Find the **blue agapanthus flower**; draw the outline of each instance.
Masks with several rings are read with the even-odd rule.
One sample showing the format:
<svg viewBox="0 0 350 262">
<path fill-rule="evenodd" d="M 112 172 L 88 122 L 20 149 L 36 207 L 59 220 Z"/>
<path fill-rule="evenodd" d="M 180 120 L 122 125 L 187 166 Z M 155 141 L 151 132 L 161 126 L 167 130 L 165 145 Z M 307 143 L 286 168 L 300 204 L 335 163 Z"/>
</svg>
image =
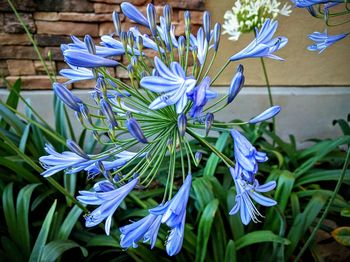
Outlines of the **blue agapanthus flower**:
<svg viewBox="0 0 350 262">
<path fill-rule="evenodd" d="M 81 67 L 76 67 L 69 64 L 70 68 L 61 69 L 59 73 L 62 76 L 69 79 L 65 84 L 67 85 L 78 81 L 90 80 L 95 79 L 95 76 L 92 70 L 90 69 L 85 68 Z"/>
<path fill-rule="evenodd" d="M 250 120 L 249 121 L 250 124 L 254 124 L 262 122 L 270 119 L 277 115 L 281 110 L 281 107 L 279 106 L 272 106 Z"/>
<path fill-rule="evenodd" d="M 336 1 L 322 0 L 292 0 L 292 2 L 297 6 L 295 7 L 303 8 L 308 7 L 313 5 L 329 3 L 333 2 L 337 3 L 344 2 L 344 1 L 339 0 L 341 1 L 334 0 Z"/>
<path fill-rule="evenodd" d="M 197 49 L 197 56 L 198 60 L 202 66 L 204 64 L 207 53 L 209 50 L 209 49 L 213 47 L 213 45 L 209 46 L 209 42 L 207 41 L 206 36 L 202 27 L 201 26 L 197 32 L 197 36 L 195 36 L 192 34 L 191 33 L 190 39 L 190 43 L 192 48 L 196 47 Z"/>
<path fill-rule="evenodd" d="M 150 213 L 149 215 L 138 221 L 122 227 L 118 229 L 121 231 L 120 244 L 121 248 L 127 248 L 131 247 L 135 248 L 138 246 L 137 243 L 139 241 L 143 238 L 143 242 L 145 243 L 149 241 L 152 249 L 156 242 L 159 229 L 161 224 L 161 220 L 162 216 L 155 215 Z"/>
<path fill-rule="evenodd" d="M 313 33 L 308 36 L 311 40 L 315 42 L 315 44 L 309 45 L 307 49 L 311 51 L 317 51 L 320 53 L 322 53 L 325 49 L 339 41 L 344 38 L 348 36 L 348 33 L 344 34 L 333 35 L 329 35 L 327 32 L 327 30 L 326 29 L 323 33 L 317 32 L 315 32 Z"/>
<path fill-rule="evenodd" d="M 171 229 L 170 233 L 166 242 L 166 249 L 167 253 L 169 256 L 173 256 L 179 253 L 182 247 L 183 242 L 184 238 L 184 230 L 185 224 L 186 212 L 183 212 L 181 220 L 181 223 L 178 224 Z"/>
<path fill-rule="evenodd" d="M 154 60 L 156 70 L 160 76 L 147 76 L 143 78 L 140 82 L 141 86 L 154 92 L 161 93 L 165 93 L 155 99 L 149 106 L 150 109 L 159 109 L 171 105 L 176 105 L 176 111 L 178 114 L 183 111 L 187 103 L 188 99 L 187 94 L 195 87 L 196 81 L 193 77 L 187 77 L 181 65 L 177 62 L 172 62 L 169 69 L 157 56 Z"/>
<path fill-rule="evenodd" d="M 109 59 L 93 54 L 90 53 L 86 50 L 82 50 L 68 49 L 63 52 L 63 54 L 64 58 L 67 63 L 73 66 L 80 67 L 90 68 L 105 67 L 115 67 L 119 65 L 119 62 Z"/>
<path fill-rule="evenodd" d="M 247 226 L 252 219 L 254 223 L 260 222 L 258 216 L 263 217 L 256 207 L 252 201 L 252 199 L 261 205 L 268 207 L 276 205 L 278 203 L 274 200 L 266 197 L 258 193 L 263 193 L 268 192 L 272 190 L 276 187 L 276 181 L 271 181 L 263 185 L 259 185 L 259 182 L 255 179 L 253 183 L 249 183 L 243 179 L 240 178 L 239 168 L 229 168 L 234 181 L 236 190 L 236 202 L 234 206 L 230 211 L 230 215 L 233 215 L 240 211 L 240 216 L 243 224 Z"/>
<path fill-rule="evenodd" d="M 282 48 L 287 44 L 288 40 L 285 36 L 281 36 L 273 38 L 278 26 L 278 22 L 273 20 L 267 19 L 262 26 L 260 30 L 256 29 L 256 37 L 248 46 L 238 53 L 234 55 L 230 58 L 231 61 L 235 61 L 247 58 L 260 57 L 266 57 L 278 60 L 284 60 L 273 53 Z"/>
<path fill-rule="evenodd" d="M 98 205 L 99 207 L 89 214 L 86 218 L 86 227 L 92 227 L 97 225 L 106 219 L 105 226 L 105 232 L 109 236 L 112 219 L 112 217 L 116 210 L 124 199 L 131 191 L 135 187 L 138 182 L 138 178 L 136 178 L 124 185 L 119 188 L 113 187 L 112 191 L 110 187 L 104 187 L 98 186 L 93 189 L 101 189 L 101 191 L 79 191 L 80 194 L 77 198 L 81 203 L 89 205 Z M 111 186 L 113 185 L 109 182 Z"/>
<path fill-rule="evenodd" d="M 255 147 L 238 131 L 231 129 L 231 134 L 233 138 L 234 142 L 234 155 L 236 162 L 236 166 L 237 170 L 241 171 L 243 178 L 249 182 L 254 181 L 254 176 L 258 170 L 258 162 L 264 162 L 268 160 L 266 153 L 257 151 Z"/>
</svg>

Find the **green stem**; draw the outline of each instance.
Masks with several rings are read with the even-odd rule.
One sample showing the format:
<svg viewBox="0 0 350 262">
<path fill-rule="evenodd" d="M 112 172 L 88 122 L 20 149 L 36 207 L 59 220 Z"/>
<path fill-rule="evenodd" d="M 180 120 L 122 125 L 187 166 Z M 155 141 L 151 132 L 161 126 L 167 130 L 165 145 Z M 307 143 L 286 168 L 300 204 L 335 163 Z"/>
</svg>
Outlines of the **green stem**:
<svg viewBox="0 0 350 262">
<path fill-rule="evenodd" d="M 302 255 L 310 244 L 311 244 L 311 242 L 314 238 L 318 230 L 322 224 L 328 213 L 330 208 L 332 205 L 335 199 L 340 188 L 346 173 L 350 160 L 350 149 L 348 149 L 344 164 L 342 171 L 335 188 L 333 194 L 332 194 L 330 199 L 324 212 L 321 217 L 318 221 L 317 225 L 314 228 L 311 234 L 302 248 L 298 254 L 294 261 L 299 261 Z"/>
<path fill-rule="evenodd" d="M 231 61 L 228 59 L 226 62 L 218 72 L 214 78 L 212 80 L 210 84 L 211 85 L 213 84 L 225 69 L 229 64 Z"/>
<path fill-rule="evenodd" d="M 268 76 L 267 71 L 264 60 L 262 57 L 260 59 L 263 70 L 264 76 L 265 79 L 268 92 L 268 94 L 270 106 L 271 108 L 274 105 L 273 100 L 271 89 L 271 88 Z M 275 120 L 273 117 L 272 122 L 273 120 L 272 127 L 272 132 L 275 132 Z"/>
</svg>

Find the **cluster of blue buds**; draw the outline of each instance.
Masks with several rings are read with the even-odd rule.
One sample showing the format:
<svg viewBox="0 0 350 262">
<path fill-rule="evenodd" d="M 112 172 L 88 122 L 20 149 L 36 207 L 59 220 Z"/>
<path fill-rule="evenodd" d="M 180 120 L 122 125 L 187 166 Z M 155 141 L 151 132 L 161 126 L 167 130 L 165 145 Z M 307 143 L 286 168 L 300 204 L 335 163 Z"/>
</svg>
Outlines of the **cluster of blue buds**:
<svg viewBox="0 0 350 262">
<path fill-rule="evenodd" d="M 314 17 L 319 18 L 324 20 L 326 26 L 334 26 L 346 24 L 349 20 L 338 22 L 338 24 L 331 22 L 331 18 L 335 18 L 339 21 L 339 16 L 347 16 L 350 12 L 348 6 L 349 0 L 334 0 L 330 1 L 324 0 L 292 0 L 296 7 L 301 8 L 307 9 L 310 14 Z M 326 28 L 323 33 L 319 32 L 314 32 L 308 36 L 310 40 L 316 42 L 308 47 L 308 50 L 315 51 L 320 53 L 330 46 L 348 36 L 349 32 L 341 34 L 335 35 L 329 35 Z M 344 10 L 339 11 L 339 5 L 344 4 Z M 338 11 L 333 12 L 333 7 L 337 7 Z"/>
<path fill-rule="evenodd" d="M 258 171 L 258 163 L 266 161 L 267 157 L 265 153 L 257 151 L 243 135 L 232 128 L 244 124 L 255 124 L 272 118 L 281 111 L 279 106 L 272 107 L 245 122 L 224 123 L 214 120 L 214 114 L 231 104 L 242 88 L 245 80 L 243 66 L 239 65 L 233 75 L 232 82 L 225 95 L 219 99 L 215 99 L 218 95 L 211 87 L 219 76 L 230 63 L 247 58 L 264 57 L 280 60 L 274 53 L 287 44 L 286 37 L 274 37 L 278 23 L 267 19 L 255 38 L 245 49 L 230 57 L 214 77 L 208 75 L 219 48 L 221 25 L 218 23 L 211 27 L 210 13 L 204 12 L 203 25 L 196 34 L 192 34 L 190 12 L 185 12 L 185 34 L 179 37 L 175 36 L 175 26 L 171 21 L 171 7 L 165 4 L 162 17 L 157 18 L 154 5 L 149 4 L 145 15 L 129 2 L 121 3 L 121 9 L 124 15 L 136 23 L 149 29 L 148 34 L 141 33 L 137 26 L 129 28 L 126 32 L 121 26 L 118 13 L 114 12 L 112 16 L 115 29 L 114 34 L 102 36 L 100 45 L 95 45 L 89 35 L 82 40 L 72 36 L 72 42 L 61 47 L 66 62 L 70 68 L 61 70 L 60 74 L 68 79 L 66 83 L 54 83 L 53 88 L 56 96 L 67 106 L 74 111 L 84 128 L 93 132 L 95 139 L 107 149 L 97 154 L 88 154 L 72 140 L 67 141 L 67 151 L 59 153 L 50 145 L 46 145 L 47 156 L 41 156 L 40 161 L 45 169 L 42 175 L 47 178 L 63 170 L 67 176 L 80 172 L 87 172 L 87 179 L 98 179 L 92 189 L 80 191 L 77 199 L 83 204 L 96 206 L 95 210 L 86 215 L 86 227 L 92 227 L 104 222 L 106 235 L 110 234 L 114 214 L 120 205 L 133 189 L 146 189 L 157 177 L 159 169 L 166 160 L 169 165 L 167 181 L 165 185 L 163 201 L 157 206 L 149 209 L 147 216 L 131 224 L 120 228 L 122 248 L 137 247 L 138 241 L 149 242 L 152 248 L 156 245 L 159 228 L 166 225 L 170 230 L 166 243 L 166 250 L 169 256 L 176 255 L 182 248 L 186 218 L 186 207 L 189 199 L 192 182 L 192 166 L 198 166 L 203 154 L 215 153 L 222 159 L 222 154 L 217 152 L 214 147 L 205 148 L 193 153 L 189 140 L 194 139 L 203 144 L 208 144 L 205 140 L 209 132 L 231 132 L 233 138 L 235 161 L 225 156 L 224 162 L 231 171 L 237 192 L 236 203 L 230 214 L 240 211 L 243 224 L 247 224 L 252 220 L 257 223 L 260 214 L 252 201 L 265 206 L 272 206 L 277 202 L 262 195 L 275 187 L 275 181 L 260 186 L 255 176 Z M 88 105 L 66 87 L 69 83 L 94 79 L 97 83 L 91 93 L 91 101 Z M 111 75 L 108 70 L 115 67 L 128 73 L 130 79 L 127 83 Z M 181 177 L 175 169 L 177 159 L 181 159 Z M 123 64 L 112 59 L 121 55 L 129 62 Z M 153 58 L 147 56 L 147 49 L 155 50 L 158 54 Z M 208 101 L 214 102 L 208 107 Z M 176 184 L 182 185 L 177 190 Z"/>
</svg>

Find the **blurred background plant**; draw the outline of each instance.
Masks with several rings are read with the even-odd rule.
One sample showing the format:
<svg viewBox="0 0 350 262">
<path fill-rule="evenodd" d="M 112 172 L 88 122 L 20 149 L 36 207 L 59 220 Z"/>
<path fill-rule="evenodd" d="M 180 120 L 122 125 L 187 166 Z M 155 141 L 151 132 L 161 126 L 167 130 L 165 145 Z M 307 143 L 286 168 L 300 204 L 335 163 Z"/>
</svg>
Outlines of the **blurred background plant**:
<svg viewBox="0 0 350 262">
<path fill-rule="evenodd" d="M 229 209 L 233 206 L 235 193 L 230 172 L 215 154 L 203 154 L 203 160 L 193 172 L 194 179 L 187 210 L 188 215 L 182 252 L 171 260 L 180 261 L 235 261 L 239 259 L 245 261 L 254 261 L 268 258 L 272 261 L 296 260 L 302 256 L 303 260 L 323 261 L 326 241 L 336 240 L 339 244 L 331 255 L 345 261 L 349 258 L 349 251 L 344 246 L 349 245 L 349 193 L 346 189 L 350 182 L 349 157 L 346 151 L 350 142 L 350 129 L 349 122 L 345 120 L 334 120 L 335 128 L 341 128 L 344 136 L 334 139 L 311 139 L 309 148 L 301 149 L 296 148 L 296 138 L 290 135 L 290 141 L 284 141 L 269 129 L 268 124 L 242 126 L 242 130 L 249 140 L 256 145 L 257 149 L 267 152 L 270 159 L 268 163 L 260 166 L 259 176 L 263 181 L 278 180 L 274 196 L 279 204 L 270 210 L 263 210 L 266 215 L 264 222 L 243 227 L 239 215 L 227 216 Z M 50 126 L 21 94 L 21 81 L 19 80 L 13 85 L 7 87 L 10 91 L 7 101 L 0 101 L 0 140 L 0 190 L 2 197 L 0 220 L 1 244 L 0 257 L 8 261 L 52 261 L 57 259 L 68 260 L 78 259 L 87 261 L 102 258 L 114 261 L 132 260 L 137 261 L 170 261 L 163 248 L 167 233 L 165 228 L 161 228 L 159 238 L 153 251 L 141 244 L 139 248 L 124 250 L 120 247 L 120 234 L 114 229 L 109 237 L 104 234 L 103 228 L 94 228 L 86 230 L 81 214 L 87 210 L 73 196 L 88 183 L 83 172 L 68 176 L 58 176 L 46 179 L 41 178 L 40 173 L 43 171 L 38 162 L 39 156 L 43 155 L 44 144 L 48 142 L 61 151 L 65 149 L 67 138 L 74 138 L 87 154 L 96 152 L 96 144 L 91 133 L 84 131 L 77 136 L 72 129 L 63 104 L 58 100 L 54 100 L 55 127 Z M 166 159 L 159 172 L 159 184 L 155 184 L 146 192 L 134 192 L 123 203 L 116 219 L 116 224 L 127 224 L 131 218 L 142 217 L 147 214 L 147 209 L 152 207 L 162 198 L 163 190 L 158 189 L 160 185 L 164 186 L 170 160 Z M 229 133 L 219 133 L 219 138 L 207 138 L 220 151 L 232 157 L 232 142 Z M 25 103 L 25 113 L 18 111 L 18 103 Z M 191 147 L 199 149 L 199 144 L 192 142 Z M 176 164 L 176 172 L 180 172 L 181 166 Z M 323 219 L 327 213 L 327 220 Z"/>
</svg>

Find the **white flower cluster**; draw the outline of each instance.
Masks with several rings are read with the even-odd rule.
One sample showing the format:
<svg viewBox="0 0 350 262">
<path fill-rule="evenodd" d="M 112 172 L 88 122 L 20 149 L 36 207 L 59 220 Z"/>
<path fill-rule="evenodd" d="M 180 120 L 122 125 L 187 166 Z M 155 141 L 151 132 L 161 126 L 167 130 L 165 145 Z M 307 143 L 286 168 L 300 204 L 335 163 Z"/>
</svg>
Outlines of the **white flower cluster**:
<svg viewBox="0 0 350 262">
<path fill-rule="evenodd" d="M 231 10 L 226 11 L 224 15 L 223 34 L 230 34 L 229 39 L 234 41 L 238 40 L 241 33 L 249 32 L 253 31 L 255 27 L 260 28 L 263 23 L 269 18 L 274 19 L 280 14 L 288 17 L 291 12 L 291 6 L 286 3 L 281 7 L 281 3 L 276 0 L 237 0 Z"/>
</svg>

